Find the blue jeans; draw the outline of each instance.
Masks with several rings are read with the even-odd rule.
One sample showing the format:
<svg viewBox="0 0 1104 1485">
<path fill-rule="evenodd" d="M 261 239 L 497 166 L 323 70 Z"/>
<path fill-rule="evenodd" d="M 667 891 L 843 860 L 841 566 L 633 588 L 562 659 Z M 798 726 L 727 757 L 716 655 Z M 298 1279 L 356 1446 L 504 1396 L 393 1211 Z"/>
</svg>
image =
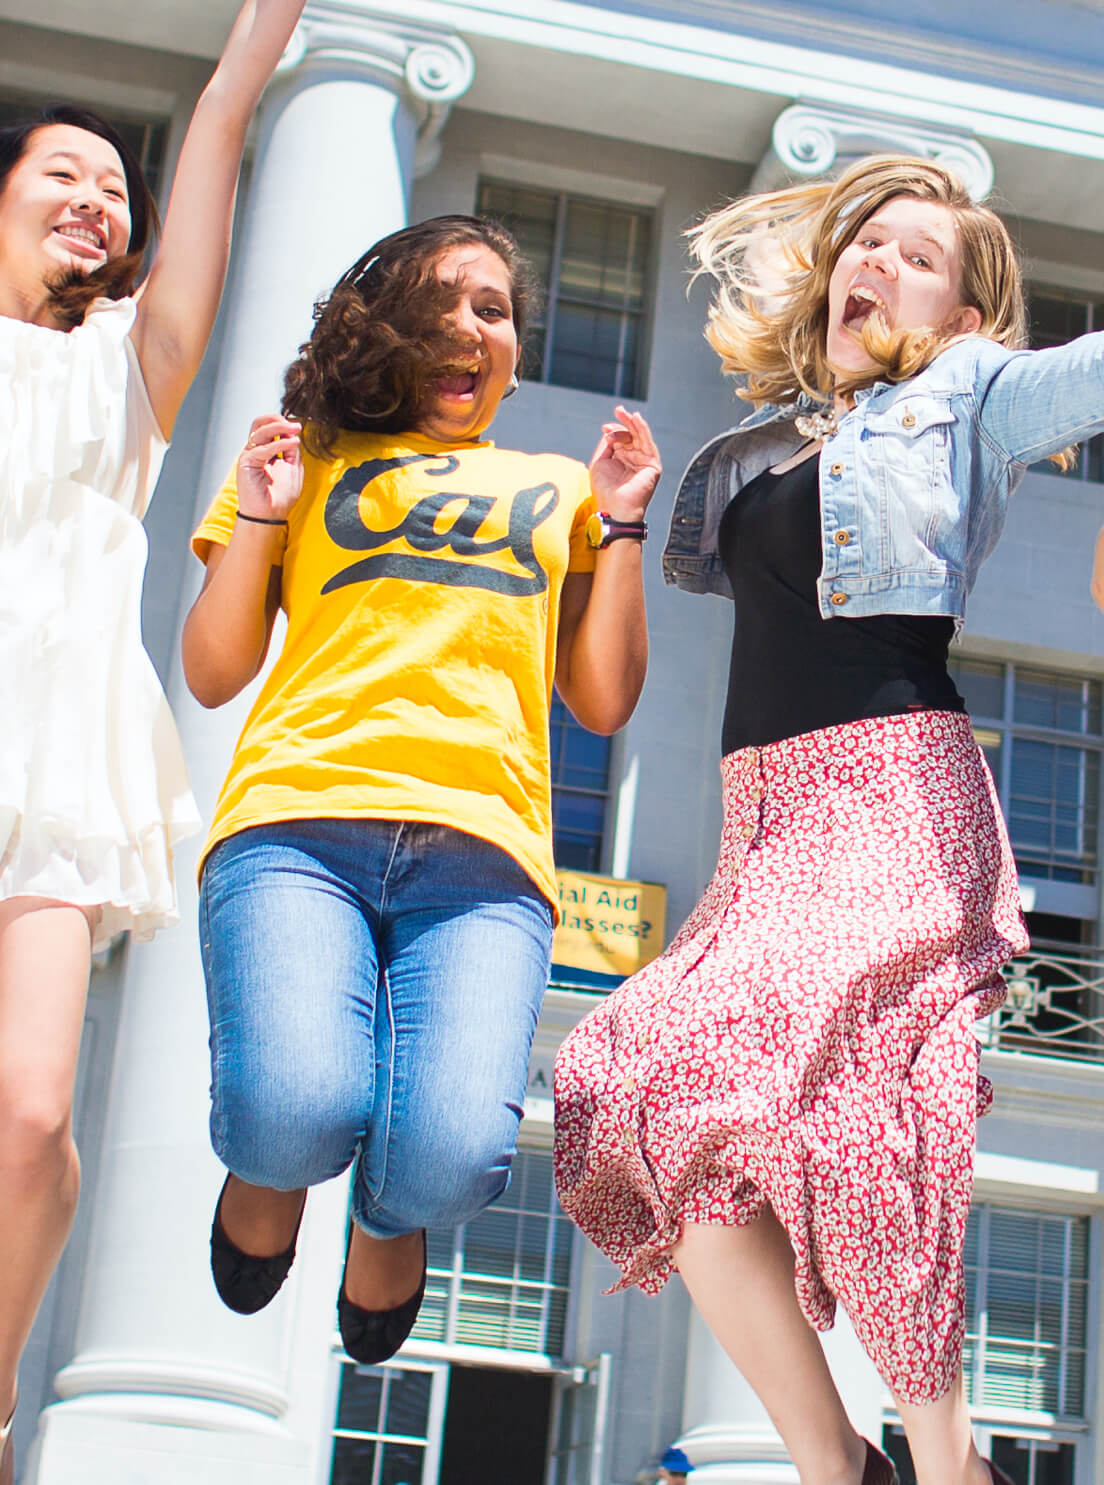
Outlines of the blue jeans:
<svg viewBox="0 0 1104 1485">
<path fill-rule="evenodd" d="M 471 1218 L 505 1190 L 524 1102 L 529 1053 L 548 976 L 552 930 L 551 907 L 516 861 L 496 846 L 447 827 L 406 822 L 319 819 L 250 828 L 219 844 L 205 865 L 201 889 L 200 930 L 211 1022 L 213 1147 L 227 1168 L 251 1184 L 289 1190 L 330 1179 L 356 1161 L 351 1210 L 358 1225 L 375 1237 L 393 1237 L 425 1227 L 447 1227 Z"/>
</svg>

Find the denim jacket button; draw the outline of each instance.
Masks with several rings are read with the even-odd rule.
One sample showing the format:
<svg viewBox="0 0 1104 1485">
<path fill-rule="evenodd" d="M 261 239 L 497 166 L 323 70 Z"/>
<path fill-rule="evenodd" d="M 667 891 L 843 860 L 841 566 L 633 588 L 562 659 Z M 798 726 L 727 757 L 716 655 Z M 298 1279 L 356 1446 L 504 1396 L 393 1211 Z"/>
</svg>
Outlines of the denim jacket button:
<svg viewBox="0 0 1104 1485">
<path fill-rule="evenodd" d="M 830 470 L 831 474 L 837 478 L 843 474 L 845 466 L 842 462 L 836 462 L 831 465 Z"/>
<path fill-rule="evenodd" d="M 834 535 L 834 540 L 836 544 L 841 546 L 849 544 L 851 538 L 848 531 L 842 529 L 836 531 Z"/>
<path fill-rule="evenodd" d="M 901 419 L 902 426 L 906 428 L 911 428 L 915 426 L 917 421 L 916 416 L 910 412 L 906 412 Z"/>
<path fill-rule="evenodd" d="M 848 602 L 848 594 L 841 592 L 831 594 L 830 601 L 834 606 L 842 606 Z"/>
</svg>

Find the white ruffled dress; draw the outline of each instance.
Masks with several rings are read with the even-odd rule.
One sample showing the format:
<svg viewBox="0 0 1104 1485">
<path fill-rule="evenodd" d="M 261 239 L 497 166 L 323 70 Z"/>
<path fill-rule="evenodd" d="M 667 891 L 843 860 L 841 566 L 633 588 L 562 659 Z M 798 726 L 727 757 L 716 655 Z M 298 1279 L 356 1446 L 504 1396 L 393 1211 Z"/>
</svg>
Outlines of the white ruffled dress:
<svg viewBox="0 0 1104 1485">
<path fill-rule="evenodd" d="M 129 335 L 137 306 L 129 300 L 94 302 L 81 325 L 68 334 L 0 316 L 0 899 L 31 895 L 102 908 L 94 946 L 100 949 L 123 929 L 145 938 L 177 917 L 171 846 L 200 826 L 174 721 L 140 634 L 140 600 L 148 547 L 141 521 L 166 450 Z"/>
</svg>

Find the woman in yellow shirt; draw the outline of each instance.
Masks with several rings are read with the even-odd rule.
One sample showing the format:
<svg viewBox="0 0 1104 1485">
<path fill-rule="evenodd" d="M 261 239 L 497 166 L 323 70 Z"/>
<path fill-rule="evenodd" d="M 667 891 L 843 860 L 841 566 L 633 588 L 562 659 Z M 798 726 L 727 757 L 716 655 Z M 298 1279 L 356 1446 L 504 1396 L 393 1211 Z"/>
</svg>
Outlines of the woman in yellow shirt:
<svg viewBox="0 0 1104 1485">
<path fill-rule="evenodd" d="M 645 421 L 619 407 L 588 468 L 565 457 L 498 450 L 483 435 L 513 386 L 531 290 L 528 266 L 504 228 L 472 217 L 446 217 L 405 229 L 378 243 L 337 283 L 287 380 L 282 416 L 256 419 L 236 471 L 194 537 L 208 576 L 184 631 L 187 682 L 205 706 L 233 698 L 262 668 L 278 608 L 287 611 L 287 638 L 243 730 L 218 806 L 202 870 L 201 931 L 212 1021 L 213 1146 L 229 1169 L 212 1226 L 212 1266 L 218 1291 L 231 1308 L 250 1314 L 271 1300 L 290 1268 L 307 1187 L 354 1165 L 351 1236 L 337 1310 L 348 1354 L 368 1365 L 393 1354 L 414 1324 L 425 1284 L 425 1229 L 464 1222 L 503 1192 L 516 1142 L 531 1041 L 547 979 L 554 912 L 548 726 L 552 682 L 584 726 L 609 734 L 628 720 L 643 683 L 647 650 L 640 560 L 646 510 L 661 468 Z"/>
</svg>

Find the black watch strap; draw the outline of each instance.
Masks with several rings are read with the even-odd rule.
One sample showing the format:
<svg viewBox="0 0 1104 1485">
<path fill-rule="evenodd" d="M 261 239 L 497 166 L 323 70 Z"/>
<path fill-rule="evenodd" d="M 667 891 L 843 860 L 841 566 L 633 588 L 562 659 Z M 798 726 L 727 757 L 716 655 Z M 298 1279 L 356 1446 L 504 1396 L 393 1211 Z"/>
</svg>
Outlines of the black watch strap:
<svg viewBox="0 0 1104 1485">
<path fill-rule="evenodd" d="M 647 539 L 648 529 L 645 521 L 633 522 L 618 521 L 606 512 L 599 511 L 587 522 L 587 533 L 589 544 L 596 549 L 602 549 L 619 539 L 634 539 L 642 541 Z"/>
</svg>

